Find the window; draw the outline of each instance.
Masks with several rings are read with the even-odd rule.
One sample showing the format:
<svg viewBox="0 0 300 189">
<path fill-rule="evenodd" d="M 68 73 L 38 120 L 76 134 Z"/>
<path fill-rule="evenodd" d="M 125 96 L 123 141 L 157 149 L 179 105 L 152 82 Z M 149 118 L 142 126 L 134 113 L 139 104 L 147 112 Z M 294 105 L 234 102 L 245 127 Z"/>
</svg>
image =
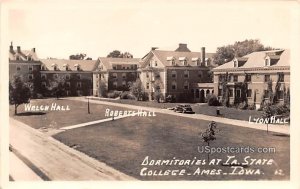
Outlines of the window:
<svg viewBox="0 0 300 189">
<path fill-rule="evenodd" d="M 117 73 L 113 73 L 112 76 L 115 80 L 117 77 Z"/>
<path fill-rule="evenodd" d="M 113 65 L 113 70 L 116 70 L 117 69 L 116 65 Z"/>
<path fill-rule="evenodd" d="M 68 71 L 69 69 L 69 65 L 65 65 L 65 70 Z"/>
<path fill-rule="evenodd" d="M 183 65 L 186 66 L 187 66 L 187 60 L 185 60 L 187 59 L 183 60 Z"/>
<path fill-rule="evenodd" d="M 177 76 L 177 72 L 175 71 L 173 71 L 171 72 L 172 78 L 176 78 Z"/>
<path fill-rule="evenodd" d="M 241 89 L 236 89 L 235 93 L 236 91 L 235 96 L 235 97 L 240 98 L 241 98 Z"/>
<path fill-rule="evenodd" d="M 30 72 L 31 71 L 33 70 L 33 66 L 29 66 L 28 68 Z"/>
<path fill-rule="evenodd" d="M 229 97 L 233 97 L 233 89 L 229 89 Z"/>
<path fill-rule="evenodd" d="M 146 84 L 146 89 L 149 89 L 150 88 L 149 83 L 148 81 Z"/>
<path fill-rule="evenodd" d="M 278 93 L 278 99 L 280 100 L 284 99 L 284 91 L 283 90 L 279 90 Z"/>
<path fill-rule="evenodd" d="M 54 65 L 53 69 L 55 70 L 53 71 L 57 71 L 58 69 L 57 65 Z"/>
<path fill-rule="evenodd" d="M 81 79 L 81 75 L 79 74 L 77 74 L 77 79 L 81 80 L 79 79 Z"/>
<path fill-rule="evenodd" d="M 184 90 L 188 90 L 189 88 L 189 84 L 186 80 L 184 83 Z"/>
<path fill-rule="evenodd" d="M 41 85 L 44 89 L 46 86 L 46 82 L 42 82 Z"/>
<path fill-rule="evenodd" d="M 65 76 L 66 80 L 69 80 L 70 79 L 70 75 L 68 74 Z"/>
<path fill-rule="evenodd" d="M 267 58 L 265 60 L 265 66 L 270 66 L 270 60 L 271 59 Z"/>
<path fill-rule="evenodd" d="M 126 87 L 126 81 L 122 81 L 122 86 L 125 87 Z"/>
<path fill-rule="evenodd" d="M 115 82 L 117 81 L 113 82 L 113 87 L 116 88 L 117 88 L 117 82 Z"/>
<path fill-rule="evenodd" d="M 218 96 L 222 96 L 222 88 L 220 89 L 219 87 L 218 92 Z"/>
<path fill-rule="evenodd" d="M 96 74 L 96 78 L 100 77 L 98 76 L 100 75 Z"/>
<path fill-rule="evenodd" d="M 149 74 L 150 73 L 146 72 L 146 78 L 149 78 Z"/>
<path fill-rule="evenodd" d="M 246 74 L 246 76 L 245 77 L 247 78 L 245 78 L 246 82 L 251 82 L 251 75 L 250 74 Z"/>
<path fill-rule="evenodd" d="M 264 80 L 266 81 L 264 82 L 269 82 L 270 80 L 270 75 L 265 75 Z"/>
<path fill-rule="evenodd" d="M 17 71 L 19 71 L 21 70 L 20 66 L 17 66 L 16 70 L 17 68 Z"/>
<path fill-rule="evenodd" d="M 56 79 L 58 78 L 58 74 L 53 74 L 53 78 Z"/>
<path fill-rule="evenodd" d="M 66 95 L 69 96 L 70 95 L 70 91 L 68 90 L 66 90 Z"/>
<path fill-rule="evenodd" d="M 280 82 L 284 82 L 284 74 L 283 73 L 279 73 L 278 76 L 278 81 Z"/>
<path fill-rule="evenodd" d="M 186 69 L 184 72 L 184 78 L 188 78 L 189 77 L 189 73 Z"/>
<path fill-rule="evenodd" d="M 33 79 L 33 74 L 28 74 L 28 79 L 31 80 Z"/>
<path fill-rule="evenodd" d="M 170 60 L 172 61 L 172 66 L 173 66 L 177 65 L 175 63 L 175 59 Z"/>
<path fill-rule="evenodd" d="M 155 62 L 155 66 L 157 66 L 158 65 L 156 60 Z"/>
<path fill-rule="evenodd" d="M 198 77 L 201 78 L 202 78 L 202 72 L 200 71 L 198 71 Z"/>
<path fill-rule="evenodd" d="M 46 79 L 46 74 L 41 74 L 41 78 L 44 79 Z"/>
<path fill-rule="evenodd" d="M 238 76 L 236 75 L 233 76 L 233 81 L 236 82 L 238 82 Z"/>
<path fill-rule="evenodd" d="M 172 90 L 176 90 L 177 89 L 177 85 L 176 81 L 173 81 L 172 84 Z"/>
<path fill-rule="evenodd" d="M 18 56 L 16 56 L 16 60 L 20 60 L 20 57 Z"/>
<path fill-rule="evenodd" d="M 66 87 L 70 88 L 68 87 L 70 87 L 70 82 L 66 82 Z"/>
<path fill-rule="evenodd" d="M 41 70 L 46 70 L 46 67 L 43 65 L 41 65 Z"/>
<path fill-rule="evenodd" d="M 82 94 L 81 90 L 77 90 L 77 95 L 79 96 L 83 95 Z"/>
<path fill-rule="evenodd" d="M 125 79 L 126 77 L 126 73 L 122 73 L 122 78 Z"/>
<path fill-rule="evenodd" d="M 234 63 L 234 67 L 238 67 L 238 62 L 235 58 L 233 61 Z"/>
<path fill-rule="evenodd" d="M 264 98 L 269 98 L 269 91 L 268 90 L 264 90 Z"/>
<path fill-rule="evenodd" d="M 223 76 L 221 75 L 220 74 L 218 78 L 220 83 L 221 82 L 223 81 Z"/>
<path fill-rule="evenodd" d="M 252 89 L 247 89 L 247 97 L 251 97 L 252 95 Z"/>
<path fill-rule="evenodd" d="M 81 86 L 81 82 L 77 82 L 77 88 L 81 88 L 82 84 Z"/>
<path fill-rule="evenodd" d="M 31 56 L 27 56 L 27 60 L 30 61 L 32 60 L 32 57 Z"/>
</svg>

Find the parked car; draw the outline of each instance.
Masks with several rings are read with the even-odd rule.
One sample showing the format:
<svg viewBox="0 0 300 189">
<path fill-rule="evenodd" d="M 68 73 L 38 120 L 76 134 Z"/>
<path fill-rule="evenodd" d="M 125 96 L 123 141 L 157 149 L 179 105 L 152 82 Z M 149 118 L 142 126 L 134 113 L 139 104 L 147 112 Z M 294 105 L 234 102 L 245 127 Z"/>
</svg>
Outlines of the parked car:
<svg viewBox="0 0 300 189">
<path fill-rule="evenodd" d="M 184 113 L 194 113 L 190 105 L 178 104 L 180 105 L 178 105 L 173 109 L 175 112 Z"/>
</svg>

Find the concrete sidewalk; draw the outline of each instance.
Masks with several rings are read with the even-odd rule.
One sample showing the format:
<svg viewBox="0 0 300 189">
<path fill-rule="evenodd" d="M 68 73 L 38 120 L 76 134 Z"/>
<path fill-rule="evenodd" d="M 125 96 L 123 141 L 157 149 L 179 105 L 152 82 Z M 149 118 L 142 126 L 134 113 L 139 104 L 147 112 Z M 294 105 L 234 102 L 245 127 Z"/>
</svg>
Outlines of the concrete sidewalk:
<svg viewBox="0 0 300 189">
<path fill-rule="evenodd" d="M 211 116 L 200 114 L 187 114 L 177 113 L 170 110 L 157 108 L 147 107 L 137 106 L 135 105 L 123 104 L 112 102 L 97 100 L 90 99 L 90 103 L 100 104 L 114 106 L 130 109 L 136 109 L 148 111 L 153 111 L 157 113 L 161 113 L 166 114 L 190 118 L 202 120 L 220 122 L 218 123 L 228 124 L 236 126 L 249 128 L 261 130 L 266 130 L 266 124 L 258 124 L 250 123 L 247 121 L 238 120 L 225 118 L 221 117 Z M 274 132 L 285 134 L 289 135 L 290 131 L 290 127 L 286 125 L 279 125 L 269 124 L 269 131 Z M 68 99 L 74 100 L 84 101 L 88 100 L 82 97 L 73 97 Z"/>
<path fill-rule="evenodd" d="M 135 180 L 135 179 L 120 172 L 103 163 L 100 162 L 86 155 L 63 144 L 49 136 L 45 135 L 39 131 L 34 129 L 23 123 L 10 118 L 10 143 L 14 150 L 15 149 L 25 158 L 31 162 L 37 170 L 45 175 L 50 179 L 48 180 L 65 181 L 108 180 Z M 11 170 L 11 172 L 15 172 L 17 170 Z M 37 178 L 33 178 L 34 181 Z M 14 169 L 13 165 L 11 168 Z"/>
</svg>

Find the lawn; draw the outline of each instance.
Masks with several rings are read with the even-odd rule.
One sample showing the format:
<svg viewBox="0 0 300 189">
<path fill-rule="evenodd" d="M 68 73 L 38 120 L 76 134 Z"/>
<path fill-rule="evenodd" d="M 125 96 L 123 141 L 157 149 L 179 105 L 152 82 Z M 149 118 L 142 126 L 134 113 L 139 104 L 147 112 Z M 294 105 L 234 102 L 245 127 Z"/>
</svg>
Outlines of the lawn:
<svg viewBox="0 0 300 189">
<path fill-rule="evenodd" d="M 123 104 L 127 104 L 139 106 L 150 107 L 161 108 L 163 109 L 173 107 L 179 104 L 190 104 L 195 112 L 197 114 L 201 114 L 213 116 L 216 116 L 216 109 L 219 108 L 221 112 L 221 116 L 227 118 L 240 120 L 244 120 L 248 121 L 249 120 L 249 116 L 256 117 L 261 117 L 262 113 L 261 111 L 253 110 L 242 110 L 235 108 L 230 108 L 222 106 L 208 106 L 207 103 L 200 103 L 202 104 L 194 103 L 158 103 L 155 101 L 140 101 L 125 99 L 120 99 L 114 100 L 116 99 L 101 99 L 101 101 L 106 101 L 118 103 Z"/>
<path fill-rule="evenodd" d="M 216 140 L 210 143 L 210 147 L 250 147 L 255 149 L 258 147 L 273 147 L 277 149 L 275 153 L 222 153 L 217 153 L 210 155 L 210 159 L 221 158 L 223 163 L 229 155 L 235 155 L 239 162 L 248 155 L 257 159 L 261 158 L 274 159 L 275 163 L 271 165 L 249 165 L 246 169 L 260 169 L 261 175 L 226 175 L 222 173 L 232 172 L 233 167 L 222 165 L 193 165 L 189 166 L 169 165 L 141 165 L 147 155 L 149 159 L 162 160 L 177 159 L 192 160 L 194 157 L 202 160 L 207 160 L 207 154 L 198 152 L 198 147 L 202 147 L 206 144 L 200 140 L 198 133 L 206 129 L 209 122 L 169 115 L 157 114 L 157 117 L 131 117 L 86 127 L 70 130 L 56 134 L 53 137 L 69 146 L 76 146 L 76 149 L 85 153 L 90 156 L 140 180 L 238 180 L 242 179 L 251 180 L 285 180 L 289 179 L 290 163 L 290 149 L 289 136 L 258 130 L 227 125 L 218 123 L 219 132 Z M 143 168 L 150 170 L 169 170 L 185 169 L 186 173 L 190 173 L 191 175 L 185 174 L 182 176 L 141 176 L 140 173 Z M 221 175 L 194 175 L 196 169 L 205 170 L 222 169 Z M 279 176 L 274 174 L 275 170 L 283 170 L 284 176 Z"/>
<path fill-rule="evenodd" d="M 105 115 L 106 108 L 113 110 L 124 110 L 124 108 L 105 106 L 107 105 L 102 105 L 90 103 L 90 114 L 87 113 L 88 109 L 87 108 L 87 102 L 76 101 L 64 99 L 40 99 L 36 100 L 31 100 L 30 105 L 49 105 L 51 108 L 52 102 L 65 107 L 68 105 L 71 111 L 25 111 L 25 104 L 20 105 L 18 108 L 18 115 L 14 115 L 14 107 L 12 104 L 10 107 L 10 116 L 13 118 L 31 126 L 34 128 L 38 129 L 43 127 L 48 128 L 53 128 L 57 129 L 66 126 L 88 122 L 108 118 Z"/>
</svg>

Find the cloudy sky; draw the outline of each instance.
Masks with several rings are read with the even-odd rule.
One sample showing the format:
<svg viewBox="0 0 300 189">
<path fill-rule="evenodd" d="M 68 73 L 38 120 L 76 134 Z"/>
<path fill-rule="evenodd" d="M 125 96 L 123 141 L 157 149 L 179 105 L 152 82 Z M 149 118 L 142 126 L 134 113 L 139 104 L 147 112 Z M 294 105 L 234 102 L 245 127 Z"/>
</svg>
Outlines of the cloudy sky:
<svg viewBox="0 0 300 189">
<path fill-rule="evenodd" d="M 165 50 L 174 50 L 179 43 L 187 43 L 189 48 L 193 51 L 200 51 L 202 46 L 206 47 L 207 52 L 215 52 L 216 47 L 247 39 L 260 39 L 264 45 L 280 48 L 290 48 L 290 34 L 293 24 L 291 17 L 291 4 L 278 1 L 247 1 L 243 2 L 231 1 L 219 1 L 215 3 L 192 0 L 185 1 L 149 0 L 116 0 L 112 1 L 106 0 L 89 0 L 85 1 L 73 0 L 49 1 L 31 0 L 19 1 L 9 3 L 7 10 L 9 41 L 13 41 L 14 46 L 19 46 L 23 49 L 30 49 L 35 47 L 40 58 L 52 57 L 59 58 L 68 58 L 69 54 L 85 53 L 94 59 L 100 56 L 105 56 L 111 51 L 117 49 L 123 51 L 128 51 L 136 57 L 143 57 L 153 46 Z"/>
</svg>

